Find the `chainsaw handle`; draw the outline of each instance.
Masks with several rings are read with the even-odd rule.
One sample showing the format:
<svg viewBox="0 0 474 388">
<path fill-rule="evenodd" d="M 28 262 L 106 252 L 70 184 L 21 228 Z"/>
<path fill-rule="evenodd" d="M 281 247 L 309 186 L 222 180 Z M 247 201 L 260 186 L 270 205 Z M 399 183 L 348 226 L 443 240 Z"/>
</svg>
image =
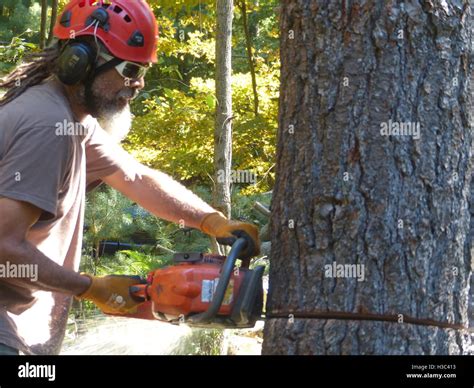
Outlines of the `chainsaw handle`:
<svg viewBox="0 0 474 388">
<path fill-rule="evenodd" d="M 206 312 L 189 317 L 189 320 L 194 323 L 206 323 L 215 317 L 221 306 L 233 271 L 235 266 L 236 261 L 241 252 L 246 249 L 247 241 L 245 238 L 238 238 L 234 243 L 229 254 L 224 262 L 218 284 L 210 305 Z"/>
</svg>

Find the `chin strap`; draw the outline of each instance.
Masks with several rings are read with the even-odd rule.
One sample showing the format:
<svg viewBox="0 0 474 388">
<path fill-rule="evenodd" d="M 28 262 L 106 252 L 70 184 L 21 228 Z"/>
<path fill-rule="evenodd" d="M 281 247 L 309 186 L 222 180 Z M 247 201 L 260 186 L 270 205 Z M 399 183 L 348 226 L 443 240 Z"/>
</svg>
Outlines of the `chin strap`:
<svg viewBox="0 0 474 388">
<path fill-rule="evenodd" d="M 119 64 L 123 62 L 121 59 L 114 57 L 113 59 L 97 67 L 96 68 L 91 78 L 95 78 L 96 77 L 100 74 L 111 69 L 115 67 Z"/>
</svg>

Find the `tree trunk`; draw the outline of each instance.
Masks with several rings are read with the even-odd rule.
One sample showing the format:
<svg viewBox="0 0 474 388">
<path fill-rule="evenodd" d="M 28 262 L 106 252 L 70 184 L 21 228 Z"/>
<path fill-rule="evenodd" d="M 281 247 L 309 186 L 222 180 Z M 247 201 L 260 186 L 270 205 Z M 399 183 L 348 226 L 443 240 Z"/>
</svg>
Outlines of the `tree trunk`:
<svg viewBox="0 0 474 388">
<path fill-rule="evenodd" d="M 470 238 L 469 240 L 471 244 L 470 248 L 471 252 L 471 270 L 474 271 L 474 249 L 473 245 L 474 239 L 474 180 L 471 180 L 470 199 L 471 199 L 470 206 L 470 213 L 471 217 L 470 226 Z M 470 289 L 469 296 L 469 306 L 468 311 L 470 326 L 471 329 L 474 329 L 474 273 L 471 273 Z M 474 97 L 471 101 L 471 105 L 469 110 L 471 123 L 474 119 Z M 471 88 L 473 88 L 474 82 L 474 72 L 471 72 L 470 79 Z M 474 3 L 471 3 L 471 14 L 474 14 Z M 474 332 L 471 332 L 471 338 L 474 345 Z"/>
<path fill-rule="evenodd" d="M 243 27 L 246 43 L 247 56 L 252 82 L 252 86 L 254 98 L 254 113 L 257 117 L 259 113 L 259 101 L 257 87 L 256 75 L 254 59 L 252 49 L 252 40 L 248 24 L 246 0 L 243 0 L 238 4 L 242 14 L 242 21 Z"/>
<path fill-rule="evenodd" d="M 231 181 L 232 149 L 232 90 L 231 85 L 232 63 L 232 30 L 233 8 L 233 1 L 225 0 L 217 0 L 217 7 L 216 57 L 216 94 L 217 102 L 215 126 L 215 144 L 214 165 L 216 173 L 214 196 L 214 206 L 228 216 L 230 216 L 231 204 L 231 195 L 230 191 Z"/>
<path fill-rule="evenodd" d="M 442 328 L 444 323 L 467 327 L 468 285 L 470 270 L 468 197 L 472 171 L 470 160 L 472 141 L 472 124 L 468 112 L 472 97 L 469 79 L 472 69 L 472 18 L 467 1 L 422 2 L 283 0 L 281 8 L 281 57 L 282 63 L 277 172 L 272 208 L 272 262 L 263 349 L 263 354 L 466 354 L 471 340 L 466 330 Z"/>
<path fill-rule="evenodd" d="M 41 0 L 41 15 L 40 36 L 40 40 L 39 45 L 42 50 L 45 46 L 46 38 L 46 28 L 47 20 L 48 8 L 48 4 L 47 0 Z"/>
<path fill-rule="evenodd" d="M 52 7 L 50 25 L 49 34 L 48 38 L 47 43 L 49 46 L 51 44 L 54 37 L 53 32 L 54 26 L 56 22 L 58 10 L 58 0 L 52 0 Z"/>
<path fill-rule="evenodd" d="M 474 239 L 474 179 L 471 180 L 470 199 L 469 207 L 470 213 L 470 233 L 469 240 L 471 244 L 470 246 L 471 258 L 471 270 L 474 270 L 474 249 L 473 245 Z M 470 329 L 474 329 L 474 275 L 471 274 L 469 297 L 468 316 Z M 474 85 L 474 74 L 471 74 L 471 85 Z M 474 111 L 474 105 L 473 103 L 470 110 L 471 114 L 471 118 Z M 474 343 L 474 332 L 472 332 L 471 335 Z"/>
</svg>

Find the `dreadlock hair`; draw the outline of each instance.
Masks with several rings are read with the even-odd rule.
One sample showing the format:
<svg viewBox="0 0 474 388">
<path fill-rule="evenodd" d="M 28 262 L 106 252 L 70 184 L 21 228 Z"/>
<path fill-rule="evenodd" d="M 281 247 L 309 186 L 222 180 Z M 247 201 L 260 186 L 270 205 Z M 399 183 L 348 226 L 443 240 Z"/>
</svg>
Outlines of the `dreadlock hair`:
<svg viewBox="0 0 474 388">
<path fill-rule="evenodd" d="M 46 48 L 40 52 L 30 54 L 25 58 L 25 62 L 14 69 L 12 72 L 2 79 L 0 79 L 0 88 L 4 88 L 8 90 L 5 95 L 0 98 L 0 106 L 7 104 L 18 97 L 30 87 L 35 86 L 56 73 L 56 65 L 60 52 L 60 48 L 58 43 L 56 43 L 51 46 Z"/>
</svg>

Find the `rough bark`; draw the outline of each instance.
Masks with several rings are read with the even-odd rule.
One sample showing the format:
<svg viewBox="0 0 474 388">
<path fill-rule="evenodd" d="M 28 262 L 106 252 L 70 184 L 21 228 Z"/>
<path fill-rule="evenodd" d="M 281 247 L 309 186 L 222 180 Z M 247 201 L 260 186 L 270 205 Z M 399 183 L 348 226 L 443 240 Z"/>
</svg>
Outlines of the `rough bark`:
<svg viewBox="0 0 474 388">
<path fill-rule="evenodd" d="M 468 200 L 472 169 L 471 165 L 472 127 L 468 112 L 472 97 L 469 79 L 472 69 L 472 18 L 467 1 L 349 1 L 283 0 L 281 6 L 281 51 L 282 69 L 276 182 L 272 206 L 272 257 L 267 312 L 295 310 L 385 314 L 400 314 L 417 318 L 468 325 L 468 286 L 470 269 Z M 265 326 L 263 354 L 463 354 L 468 352 L 470 338 L 467 331 L 403 323 L 360 320 L 295 319 L 268 319 Z M 325 277 L 325 266 L 333 263 L 365 265 L 365 280 Z M 420 136 L 383 136 L 380 129 L 390 121 L 401 123 L 420 123 Z"/>
<path fill-rule="evenodd" d="M 471 184 L 470 207 L 470 217 L 471 215 L 470 224 L 470 239 L 471 245 L 470 249 L 471 253 L 471 270 L 474 270 L 474 251 L 473 247 L 474 237 L 474 180 L 471 180 Z M 472 328 L 474 328 L 474 277 L 471 272 L 470 290 L 469 293 L 469 301 L 468 314 L 470 326 Z M 472 335 L 474 336 L 474 332 Z"/>
<path fill-rule="evenodd" d="M 232 63 L 232 31 L 233 9 L 233 1 L 227 0 L 217 0 L 217 7 L 216 50 L 216 95 L 217 101 L 215 127 L 215 144 L 214 165 L 216 173 L 214 196 L 214 206 L 230 217 L 231 201 L 230 187 L 231 183 L 232 147 L 232 90 L 231 85 Z"/>
<path fill-rule="evenodd" d="M 470 205 L 470 213 L 471 217 L 470 226 L 470 237 L 471 265 L 471 270 L 474 271 L 474 250 L 473 246 L 474 240 L 474 180 L 471 180 Z M 469 295 L 469 317 L 470 327 L 474 329 L 474 274 L 471 272 L 470 290 Z M 470 122 L 474 122 L 474 97 L 471 101 L 469 112 L 470 112 Z M 472 89 L 474 86 L 474 72 L 471 72 L 471 78 L 470 83 Z M 471 14 L 474 14 L 474 3 L 471 3 Z M 471 332 L 472 340 L 474 346 L 474 332 Z"/>
</svg>

